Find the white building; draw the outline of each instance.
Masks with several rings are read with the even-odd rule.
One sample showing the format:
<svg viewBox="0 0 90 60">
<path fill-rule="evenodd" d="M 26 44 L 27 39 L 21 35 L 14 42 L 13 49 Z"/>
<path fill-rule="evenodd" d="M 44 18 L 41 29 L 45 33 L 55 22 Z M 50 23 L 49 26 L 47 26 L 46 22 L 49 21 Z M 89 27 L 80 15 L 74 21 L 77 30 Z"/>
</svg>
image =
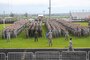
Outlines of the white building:
<svg viewBox="0 0 90 60">
<path fill-rule="evenodd" d="M 90 16 L 90 12 L 71 12 L 70 14 L 70 18 L 73 20 L 84 20 Z"/>
</svg>

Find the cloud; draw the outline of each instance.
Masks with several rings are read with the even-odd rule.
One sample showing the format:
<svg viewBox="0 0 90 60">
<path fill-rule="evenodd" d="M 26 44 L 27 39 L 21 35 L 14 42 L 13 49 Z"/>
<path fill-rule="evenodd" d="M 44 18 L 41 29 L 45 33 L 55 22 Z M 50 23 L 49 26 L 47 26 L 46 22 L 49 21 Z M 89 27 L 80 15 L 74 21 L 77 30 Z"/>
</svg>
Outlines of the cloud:
<svg viewBox="0 0 90 60">
<path fill-rule="evenodd" d="M 51 0 L 52 2 L 52 7 L 58 7 L 56 8 L 61 7 L 85 7 L 86 6 L 87 7 L 88 6 L 89 8 L 90 4 L 90 0 Z M 14 5 L 18 5 L 16 6 L 23 5 L 44 5 L 48 6 L 49 4 L 49 0 L 0 0 L 0 3 L 3 4 L 8 4 L 13 6 Z"/>
<path fill-rule="evenodd" d="M 47 4 L 48 2 L 48 0 L 0 0 L 0 3 L 13 5 L 25 5 L 38 4 Z"/>
<path fill-rule="evenodd" d="M 52 6 L 54 6 L 55 8 L 55 6 L 59 7 L 60 5 L 60 7 L 69 6 L 90 6 L 90 0 L 51 0 L 52 2 Z M 48 5 L 49 1 L 50 0 L 0 0 L 0 3 L 14 5 L 34 5 L 43 4 Z"/>
<path fill-rule="evenodd" d="M 90 0 L 52 0 L 52 7 L 81 7 L 90 6 Z"/>
<path fill-rule="evenodd" d="M 43 13 L 41 12 L 45 10 L 48 14 L 48 12 L 49 0 L 0 0 L 0 10 L 3 11 L 4 10 L 8 12 L 12 11 L 15 12 L 15 11 L 18 12 L 29 12 L 30 11 L 32 13 L 37 13 L 35 12 L 40 13 L 40 12 Z M 90 10 L 90 0 L 51 0 L 52 2 L 52 12 L 67 12 L 71 10 L 82 10 L 82 9 L 86 10 Z"/>
</svg>

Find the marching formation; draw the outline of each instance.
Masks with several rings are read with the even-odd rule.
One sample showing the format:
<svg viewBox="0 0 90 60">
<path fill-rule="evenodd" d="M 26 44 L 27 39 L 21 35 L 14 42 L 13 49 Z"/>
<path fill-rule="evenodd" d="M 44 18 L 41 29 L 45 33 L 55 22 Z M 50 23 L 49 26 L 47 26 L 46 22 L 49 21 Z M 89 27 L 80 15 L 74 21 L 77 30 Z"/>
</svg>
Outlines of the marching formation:
<svg viewBox="0 0 90 60">
<path fill-rule="evenodd" d="M 85 27 L 78 24 L 75 24 L 69 21 L 67 21 L 63 19 L 49 19 L 51 20 L 46 20 L 45 22 L 46 30 L 47 28 L 46 36 L 48 39 L 49 46 L 52 46 L 52 38 L 57 38 L 63 36 L 65 37 L 65 40 L 69 40 L 69 35 L 70 33 L 74 35 L 75 36 L 79 36 L 77 37 L 84 36 L 88 36 L 90 32 L 90 28 L 90 24 L 88 24 L 89 27 Z M 42 25 L 43 25 L 41 20 L 37 20 L 39 19 L 31 21 L 30 21 L 26 19 L 27 20 L 23 19 L 25 20 L 19 20 L 15 22 L 11 25 L 6 27 L 3 31 L 2 33 L 2 37 L 8 40 L 10 40 L 10 38 L 14 38 L 17 37 L 18 34 L 23 30 L 25 30 L 26 38 L 32 37 L 36 38 L 33 40 L 36 42 L 38 42 L 38 37 L 42 37 Z M 72 40 L 71 42 L 72 38 L 71 37 L 70 44 L 70 50 L 72 50 Z"/>
</svg>

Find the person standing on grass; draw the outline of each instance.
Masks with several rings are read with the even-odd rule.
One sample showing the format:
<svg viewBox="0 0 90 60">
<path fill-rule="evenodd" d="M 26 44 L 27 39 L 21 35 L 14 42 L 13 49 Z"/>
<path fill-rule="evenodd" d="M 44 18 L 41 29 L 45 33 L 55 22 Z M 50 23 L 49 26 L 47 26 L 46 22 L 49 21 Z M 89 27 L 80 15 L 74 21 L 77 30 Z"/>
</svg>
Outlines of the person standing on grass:
<svg viewBox="0 0 90 60">
<path fill-rule="evenodd" d="M 48 33 L 48 37 L 47 35 L 49 46 L 52 46 L 52 34 L 51 29 Z"/>
<path fill-rule="evenodd" d="M 2 32 L 2 38 L 4 38 L 5 40 L 6 36 L 6 31 L 4 29 Z"/>
<path fill-rule="evenodd" d="M 90 26 L 90 21 L 88 21 L 88 26 Z"/>
<path fill-rule="evenodd" d="M 30 24 L 25 25 L 25 28 L 26 38 L 29 38 L 29 26 L 28 25 Z"/>
<path fill-rule="evenodd" d="M 65 31 L 65 40 L 68 40 L 69 36 L 69 35 L 68 31 Z"/>
<path fill-rule="evenodd" d="M 25 28 L 26 32 L 26 38 L 29 38 L 29 28 Z"/>
<path fill-rule="evenodd" d="M 10 30 L 6 30 L 6 36 L 8 41 L 9 41 L 11 37 L 10 34 Z"/>
<path fill-rule="evenodd" d="M 70 38 L 69 45 L 69 51 L 73 51 L 72 42 L 72 38 Z"/>
<path fill-rule="evenodd" d="M 15 29 L 13 31 L 15 39 L 17 36 L 17 30 Z"/>
<path fill-rule="evenodd" d="M 36 30 L 34 36 L 35 40 L 33 41 L 38 42 L 38 32 Z"/>
</svg>

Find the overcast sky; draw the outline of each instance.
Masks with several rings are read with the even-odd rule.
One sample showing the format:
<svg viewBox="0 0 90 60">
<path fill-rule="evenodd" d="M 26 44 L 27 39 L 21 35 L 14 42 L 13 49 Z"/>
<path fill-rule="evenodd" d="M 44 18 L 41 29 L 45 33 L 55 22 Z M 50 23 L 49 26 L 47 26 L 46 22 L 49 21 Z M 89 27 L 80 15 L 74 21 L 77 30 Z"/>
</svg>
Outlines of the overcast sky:
<svg viewBox="0 0 90 60">
<path fill-rule="evenodd" d="M 50 0 L 0 0 L 0 12 L 1 14 L 4 10 L 6 13 L 14 12 L 15 13 L 26 13 L 24 12 L 31 13 L 42 14 L 44 10 L 46 14 L 47 12 L 48 14 L 48 7 L 49 3 L 48 5 L 49 1 Z M 90 11 L 90 0 L 52 0 L 52 13 L 68 13 L 70 11 L 77 12 L 81 11 L 79 12 L 83 11 L 81 10 Z"/>
</svg>

